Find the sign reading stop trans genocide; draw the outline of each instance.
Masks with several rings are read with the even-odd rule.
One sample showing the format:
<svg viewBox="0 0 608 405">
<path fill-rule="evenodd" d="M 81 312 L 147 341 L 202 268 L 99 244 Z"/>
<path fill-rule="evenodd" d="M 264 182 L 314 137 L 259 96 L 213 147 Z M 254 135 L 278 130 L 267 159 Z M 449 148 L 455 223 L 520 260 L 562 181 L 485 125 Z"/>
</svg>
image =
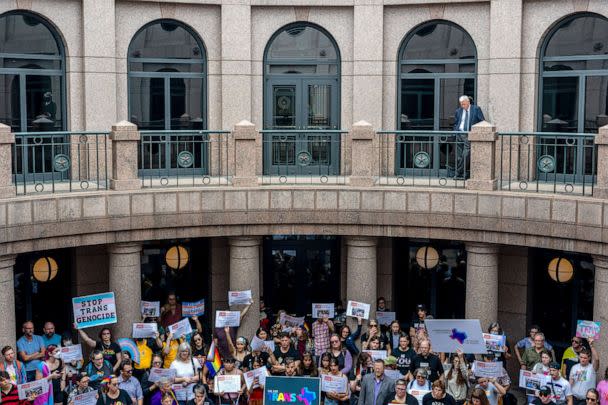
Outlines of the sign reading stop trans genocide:
<svg viewBox="0 0 608 405">
<path fill-rule="evenodd" d="M 95 326 L 116 323 L 117 319 L 114 292 L 103 293 L 85 296 L 72 298 L 74 319 L 76 329 L 82 329 Z"/>
</svg>

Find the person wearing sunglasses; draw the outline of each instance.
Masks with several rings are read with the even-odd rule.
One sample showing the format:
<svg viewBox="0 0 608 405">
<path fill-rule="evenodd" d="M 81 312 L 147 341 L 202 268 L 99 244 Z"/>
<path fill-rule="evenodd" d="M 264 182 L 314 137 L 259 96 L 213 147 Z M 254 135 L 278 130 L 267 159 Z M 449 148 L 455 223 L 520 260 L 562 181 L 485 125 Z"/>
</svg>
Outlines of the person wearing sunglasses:
<svg viewBox="0 0 608 405">
<path fill-rule="evenodd" d="M 125 391 L 119 388 L 119 383 L 118 379 L 115 375 L 111 375 L 105 378 L 102 382 L 102 387 L 101 392 L 98 398 L 96 405 L 132 405 L 133 403 L 129 394 Z"/>
<path fill-rule="evenodd" d="M 381 333 L 378 322 L 374 319 L 370 319 L 368 325 L 368 329 L 361 337 L 362 346 L 363 350 L 371 350 L 369 347 L 371 339 L 377 337 L 379 341 L 379 345 L 378 349 L 373 350 L 386 350 L 387 345 L 386 336 Z"/>
<path fill-rule="evenodd" d="M 419 368 L 414 371 L 414 378 L 410 382 L 407 387 L 407 393 L 415 397 L 419 405 L 422 405 L 423 395 L 418 393 L 425 393 L 432 390 L 432 386 L 427 377 L 428 375 L 427 370 L 423 368 Z"/>
<path fill-rule="evenodd" d="M 575 336 L 571 340 L 571 346 L 564 351 L 561 362 L 561 371 L 564 376 L 569 376 L 572 367 L 579 362 L 579 355 L 581 351 L 588 347 L 587 343 L 584 338 Z"/>
<path fill-rule="evenodd" d="M 552 399 L 551 392 L 550 388 L 547 386 L 543 386 L 539 389 L 538 394 L 538 395 L 531 403 L 534 405 L 554 405 L 556 404 L 554 400 Z"/>
<path fill-rule="evenodd" d="M 596 389 L 592 388 L 590 388 L 587 392 L 586 394 L 585 401 L 587 405 L 594 405 L 599 403 L 600 401 L 600 397 L 599 393 Z"/>
<path fill-rule="evenodd" d="M 140 382 L 135 378 L 133 376 L 133 366 L 131 361 L 122 361 L 120 368 L 121 373 L 118 378 L 119 384 L 119 388 L 127 392 L 131 398 L 132 402 L 137 405 L 143 405 L 143 393 Z"/>
</svg>

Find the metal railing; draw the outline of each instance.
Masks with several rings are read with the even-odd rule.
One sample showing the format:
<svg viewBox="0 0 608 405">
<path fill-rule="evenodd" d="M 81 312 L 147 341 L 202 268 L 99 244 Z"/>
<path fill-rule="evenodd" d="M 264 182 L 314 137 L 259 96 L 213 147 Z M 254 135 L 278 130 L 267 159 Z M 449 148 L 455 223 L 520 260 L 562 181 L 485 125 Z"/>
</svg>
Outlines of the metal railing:
<svg viewBox="0 0 608 405">
<path fill-rule="evenodd" d="M 380 185 L 413 186 L 457 188 L 464 188 L 466 180 L 470 173 L 470 145 L 465 132 L 442 131 L 408 131 L 378 131 L 376 146 L 377 160 L 376 183 Z"/>
<path fill-rule="evenodd" d="M 498 185 L 499 190 L 576 194 L 583 195 L 593 195 L 593 188 L 597 178 L 597 148 L 594 144 L 595 134 L 575 133 L 539 133 L 514 132 L 510 133 L 498 133 L 497 159 Z"/>
<path fill-rule="evenodd" d="M 232 138 L 228 135 L 231 131 L 203 130 L 167 130 L 165 131 L 140 131 L 140 141 L 138 147 L 138 171 L 143 187 L 168 187 L 230 185 L 234 166 L 234 149 Z"/>
<path fill-rule="evenodd" d="M 15 133 L 15 142 L 12 153 L 13 181 L 16 187 L 16 194 L 67 192 L 108 189 L 111 170 L 111 155 L 108 132 L 71 132 L 55 132 Z"/>
<path fill-rule="evenodd" d="M 263 156 L 263 169 L 262 184 L 346 184 L 346 177 L 343 172 L 341 154 L 343 147 L 343 135 L 349 131 L 341 130 L 326 130 L 322 129 L 312 130 L 262 130 Z"/>
</svg>

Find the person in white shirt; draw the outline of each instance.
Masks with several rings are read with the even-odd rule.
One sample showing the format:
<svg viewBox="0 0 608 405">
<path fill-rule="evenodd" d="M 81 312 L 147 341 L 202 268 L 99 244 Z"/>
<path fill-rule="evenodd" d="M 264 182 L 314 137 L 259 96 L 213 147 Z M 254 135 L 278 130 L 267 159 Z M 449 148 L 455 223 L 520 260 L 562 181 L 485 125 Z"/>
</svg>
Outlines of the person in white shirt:
<svg viewBox="0 0 608 405">
<path fill-rule="evenodd" d="M 549 366 L 550 381 L 546 384 L 551 392 L 551 399 L 558 405 L 573 405 L 573 398 L 570 383 L 560 375 L 560 364 L 556 362 L 551 362 Z"/>
<path fill-rule="evenodd" d="M 174 383 L 183 385 L 185 388 L 185 398 L 177 398 L 180 405 L 185 404 L 186 401 L 190 401 L 194 399 L 193 387 L 199 380 L 199 375 L 198 370 L 201 366 L 197 359 L 192 358 L 190 345 L 184 341 L 178 348 L 178 354 L 175 360 L 171 363 L 170 368 L 176 370 L 176 375 Z"/>
<path fill-rule="evenodd" d="M 580 405 L 585 404 L 587 391 L 591 388 L 595 388 L 596 384 L 596 374 L 599 367 L 599 356 L 594 346 L 594 342 L 592 338 L 589 338 L 588 340 L 591 351 L 583 350 L 579 353 L 579 363 L 573 366 L 570 372 L 569 381 L 574 399 L 574 405 Z"/>
</svg>

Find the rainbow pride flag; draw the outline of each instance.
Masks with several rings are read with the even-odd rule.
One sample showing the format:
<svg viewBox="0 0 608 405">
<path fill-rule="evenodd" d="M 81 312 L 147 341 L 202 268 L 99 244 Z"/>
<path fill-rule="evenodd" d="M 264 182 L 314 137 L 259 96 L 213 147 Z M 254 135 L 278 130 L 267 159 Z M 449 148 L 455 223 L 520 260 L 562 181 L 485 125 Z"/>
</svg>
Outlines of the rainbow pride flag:
<svg viewBox="0 0 608 405">
<path fill-rule="evenodd" d="M 215 346 L 215 342 L 212 342 L 208 353 L 206 359 L 206 365 L 208 369 L 210 377 L 213 378 L 219 371 L 222 367 L 221 359 L 220 356 L 219 351 Z"/>
</svg>

